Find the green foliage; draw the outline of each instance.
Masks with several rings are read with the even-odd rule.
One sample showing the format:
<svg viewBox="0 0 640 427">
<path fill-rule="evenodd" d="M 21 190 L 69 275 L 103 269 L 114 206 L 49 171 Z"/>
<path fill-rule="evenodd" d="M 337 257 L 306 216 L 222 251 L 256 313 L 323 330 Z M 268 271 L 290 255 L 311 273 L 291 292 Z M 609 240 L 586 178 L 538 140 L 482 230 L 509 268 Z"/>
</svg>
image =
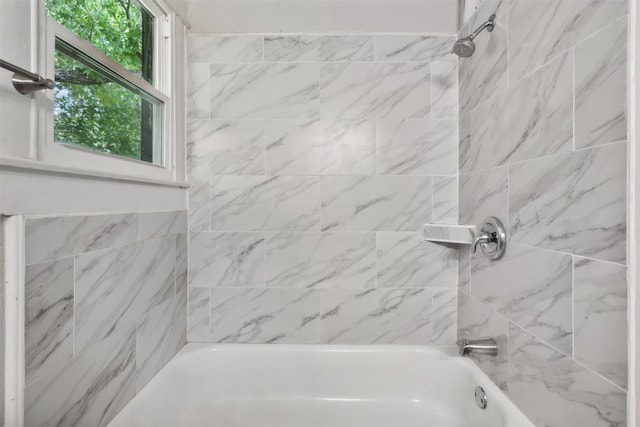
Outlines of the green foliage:
<svg viewBox="0 0 640 427">
<path fill-rule="evenodd" d="M 55 141 L 75 144 L 140 160 L 141 155 L 142 117 L 141 98 L 116 83 L 107 81 L 84 65 L 62 53 L 57 51 L 56 58 L 55 123 Z M 142 60 L 143 12 L 139 6 L 131 0 L 46 0 L 48 15 L 84 39 L 90 42 L 108 56 L 140 76 L 143 68 Z"/>
<path fill-rule="evenodd" d="M 108 56 L 116 61 L 129 70 L 140 72 L 142 68 L 142 9 L 130 0 L 47 0 L 46 5 L 49 16 L 82 38 L 90 42 Z"/>
</svg>

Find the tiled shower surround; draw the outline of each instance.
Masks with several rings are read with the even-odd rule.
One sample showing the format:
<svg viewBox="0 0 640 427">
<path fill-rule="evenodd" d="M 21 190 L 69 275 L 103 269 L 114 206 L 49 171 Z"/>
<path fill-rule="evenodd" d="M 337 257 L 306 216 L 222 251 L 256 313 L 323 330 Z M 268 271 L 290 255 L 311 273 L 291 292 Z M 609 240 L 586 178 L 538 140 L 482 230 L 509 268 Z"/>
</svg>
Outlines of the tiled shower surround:
<svg viewBox="0 0 640 427">
<path fill-rule="evenodd" d="M 627 71 L 627 1 L 512 0 L 506 1 L 485 0 L 469 25 L 473 28 L 495 11 L 497 15 L 497 28 L 476 38 L 477 50 L 472 58 L 459 61 L 460 103 L 459 197 L 460 223 L 479 225 L 485 216 L 493 215 L 502 219 L 508 229 L 508 247 L 504 259 L 492 263 L 480 254 L 470 257 L 468 249 L 461 252 L 459 268 L 458 333 L 460 338 L 497 337 L 501 351 L 498 358 L 476 358 L 479 364 L 535 424 L 549 426 L 625 426 L 627 374 L 626 194 L 627 125 L 626 121 Z"/>
<path fill-rule="evenodd" d="M 186 342 L 187 263 L 187 212 L 182 211 L 131 214 L 26 218 L 25 331 L 26 390 L 25 395 L 25 426 L 105 426 Z"/>
<path fill-rule="evenodd" d="M 455 342 L 457 263 L 457 249 L 422 241 L 420 230 L 424 222 L 457 223 L 458 124 L 457 119 L 457 59 L 449 53 L 454 36 L 360 34 L 356 35 L 302 35 L 292 34 L 231 36 L 193 33 L 188 39 L 189 96 L 188 163 L 190 178 L 189 341 L 252 343 L 450 344 Z"/>
</svg>

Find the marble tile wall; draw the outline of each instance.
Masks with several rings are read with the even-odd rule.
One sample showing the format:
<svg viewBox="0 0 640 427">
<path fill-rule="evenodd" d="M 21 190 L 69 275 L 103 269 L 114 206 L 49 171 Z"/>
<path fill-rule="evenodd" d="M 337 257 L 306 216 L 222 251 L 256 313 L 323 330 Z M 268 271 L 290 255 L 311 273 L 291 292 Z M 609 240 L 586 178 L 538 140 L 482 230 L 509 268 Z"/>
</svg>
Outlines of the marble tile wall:
<svg viewBox="0 0 640 427">
<path fill-rule="evenodd" d="M 475 358 L 481 368 L 498 384 L 537 426 L 625 426 L 626 410 L 627 364 L 626 344 L 627 328 L 626 237 L 627 75 L 627 1 L 612 0 L 485 0 L 469 23 L 472 28 L 495 11 L 498 20 L 495 31 L 478 36 L 474 57 L 460 60 L 459 221 L 478 225 L 488 214 L 500 217 L 508 229 L 508 248 L 503 260 L 492 262 L 467 250 L 460 252 L 458 268 L 458 338 L 496 337 L 500 350 L 498 358 Z"/>
<path fill-rule="evenodd" d="M 457 253 L 453 248 L 421 241 L 423 222 L 458 223 L 458 153 L 457 60 L 449 52 L 454 36 L 362 34 L 354 35 L 299 35 L 291 34 L 228 36 L 193 33 L 188 39 L 189 87 L 188 165 L 192 187 L 189 196 L 189 341 L 259 343 L 435 344 L 452 345 L 456 339 Z"/>
<path fill-rule="evenodd" d="M 25 426 L 49 426 L 106 425 L 186 342 L 187 298 L 187 211 L 131 214 L 26 218 L 25 231 L 26 244 L 25 299 L 25 359 L 26 363 Z"/>
</svg>

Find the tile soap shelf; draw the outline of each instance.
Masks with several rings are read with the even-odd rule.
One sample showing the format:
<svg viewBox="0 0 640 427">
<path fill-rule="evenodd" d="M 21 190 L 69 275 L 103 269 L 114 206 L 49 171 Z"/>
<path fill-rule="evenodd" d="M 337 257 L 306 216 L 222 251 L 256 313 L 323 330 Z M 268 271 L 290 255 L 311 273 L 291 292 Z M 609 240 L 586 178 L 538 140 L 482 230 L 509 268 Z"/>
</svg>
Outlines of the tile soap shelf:
<svg viewBox="0 0 640 427">
<path fill-rule="evenodd" d="M 423 224 L 423 240 L 432 242 L 456 244 L 472 244 L 473 241 L 476 235 L 476 226 L 470 225 L 431 224 Z"/>
</svg>

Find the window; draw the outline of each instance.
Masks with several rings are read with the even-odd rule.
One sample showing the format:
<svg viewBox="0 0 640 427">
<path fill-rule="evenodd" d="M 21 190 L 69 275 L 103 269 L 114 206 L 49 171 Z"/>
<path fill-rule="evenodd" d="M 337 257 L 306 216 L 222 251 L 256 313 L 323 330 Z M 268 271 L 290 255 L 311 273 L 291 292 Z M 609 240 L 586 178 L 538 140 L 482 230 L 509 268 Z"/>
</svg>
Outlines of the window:
<svg viewBox="0 0 640 427">
<path fill-rule="evenodd" d="M 140 3 L 133 0 L 46 0 L 47 14 L 60 25 L 51 24 L 55 29 L 55 76 L 53 136 L 56 143 L 71 148 L 88 149 L 159 165 L 164 164 L 164 153 L 168 97 L 160 90 L 162 84 L 158 67 L 161 54 L 159 47 L 159 18 Z"/>
</svg>

